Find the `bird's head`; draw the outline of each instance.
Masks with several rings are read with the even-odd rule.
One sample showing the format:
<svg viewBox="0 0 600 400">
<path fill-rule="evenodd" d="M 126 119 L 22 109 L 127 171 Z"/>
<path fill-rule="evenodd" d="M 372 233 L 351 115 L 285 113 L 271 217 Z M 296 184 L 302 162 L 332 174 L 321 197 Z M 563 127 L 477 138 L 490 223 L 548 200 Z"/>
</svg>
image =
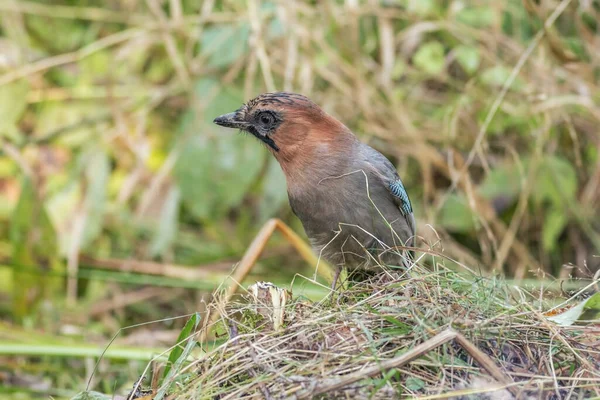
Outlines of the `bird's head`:
<svg viewBox="0 0 600 400">
<path fill-rule="evenodd" d="M 251 134 L 264 143 L 280 162 L 290 162 L 298 153 L 306 153 L 316 142 L 329 140 L 337 131 L 346 129 L 342 124 L 322 111 L 318 106 L 305 96 L 299 94 L 284 92 L 276 92 L 262 94 L 246 103 L 236 111 L 222 115 L 214 119 L 214 123 L 221 126 L 240 129 Z"/>
</svg>

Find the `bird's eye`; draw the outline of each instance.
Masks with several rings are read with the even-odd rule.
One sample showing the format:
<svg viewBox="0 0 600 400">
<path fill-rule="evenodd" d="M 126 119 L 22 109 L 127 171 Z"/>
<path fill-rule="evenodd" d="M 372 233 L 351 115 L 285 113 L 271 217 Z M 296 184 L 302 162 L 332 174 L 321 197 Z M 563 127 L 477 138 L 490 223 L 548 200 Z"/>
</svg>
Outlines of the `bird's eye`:
<svg viewBox="0 0 600 400">
<path fill-rule="evenodd" d="M 261 125 L 265 126 L 266 127 L 270 126 L 273 123 L 274 119 L 272 115 L 268 113 L 261 113 L 258 118 Z"/>
</svg>

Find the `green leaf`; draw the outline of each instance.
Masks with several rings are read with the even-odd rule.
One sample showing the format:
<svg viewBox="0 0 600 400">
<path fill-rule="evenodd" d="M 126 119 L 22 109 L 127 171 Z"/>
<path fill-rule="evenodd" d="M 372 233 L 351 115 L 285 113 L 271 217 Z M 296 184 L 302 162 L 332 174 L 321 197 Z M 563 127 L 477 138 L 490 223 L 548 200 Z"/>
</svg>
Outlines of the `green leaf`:
<svg viewBox="0 0 600 400">
<path fill-rule="evenodd" d="M 577 175 L 575 169 L 571 163 L 563 158 L 556 156 L 548 156 L 543 159 L 538 169 L 538 175 L 535 183 L 534 198 L 538 201 L 547 200 L 557 206 L 562 206 L 564 201 L 574 201 L 577 191 Z"/>
<path fill-rule="evenodd" d="M 176 164 L 175 173 L 182 195 L 183 200 L 193 214 L 200 219 L 216 220 L 222 216 L 230 209 L 239 205 L 260 171 L 265 156 L 257 142 L 253 143 L 251 138 L 241 138 L 235 131 L 225 132 L 219 137 L 197 137 L 190 140 Z"/>
<path fill-rule="evenodd" d="M 208 64 L 214 67 L 219 67 L 228 66 L 247 52 L 249 47 L 247 42 L 249 37 L 250 27 L 248 23 L 244 23 L 239 26 L 227 25 L 222 24 L 209 27 L 203 30 L 201 41 L 201 54 L 208 58 Z"/>
<path fill-rule="evenodd" d="M 192 334 L 196 330 L 201 318 L 200 313 L 194 313 L 189 319 L 186 323 L 178 336 L 177 340 L 176 345 L 171 352 L 169 356 L 167 364 L 163 373 L 163 380 L 168 376 L 173 365 L 180 359 L 184 352 L 183 342 L 187 340 L 188 341 L 194 341 Z"/>
<path fill-rule="evenodd" d="M 436 1 L 432 0 L 408 0 L 407 9 L 410 13 L 412 13 L 421 17 L 426 17 L 433 14 L 439 9 L 439 5 Z"/>
<path fill-rule="evenodd" d="M 584 319 L 588 320 L 597 319 L 600 317 L 600 293 L 595 293 L 594 295 L 574 306 L 562 313 L 553 316 L 547 317 L 547 319 L 561 326 L 572 326 L 577 320 Z"/>
<path fill-rule="evenodd" d="M 382 331 L 388 335 L 405 335 L 413 331 L 413 327 L 391 316 L 387 315 L 382 315 L 382 317 L 388 322 L 395 326 L 394 327 L 386 328 Z"/>
<path fill-rule="evenodd" d="M 5 136 L 11 137 L 14 140 L 18 139 L 18 132 L 16 126 L 16 124 L 20 119 L 27 105 L 27 94 L 29 90 L 29 82 L 21 78 L 21 80 L 16 81 L 0 86 L 0 137 Z"/>
<path fill-rule="evenodd" d="M 457 61 L 466 72 L 471 74 L 476 71 L 479 66 L 480 62 L 480 57 L 479 50 L 475 47 L 460 45 L 454 49 L 455 56 Z"/>
<path fill-rule="evenodd" d="M 387 310 L 383 309 L 379 309 L 369 306 L 366 307 L 373 313 L 380 316 L 393 326 L 382 329 L 382 333 L 388 335 L 405 335 L 413 331 L 413 327 L 412 327 L 404 322 L 399 320 L 393 316 L 384 314 Z"/>
<path fill-rule="evenodd" d="M 108 156 L 104 150 L 98 150 L 91 153 L 83 153 L 83 159 L 87 164 L 85 171 L 85 175 L 87 186 L 85 198 L 85 204 L 88 214 L 81 244 L 82 248 L 87 246 L 99 236 L 102 230 L 106 203 L 106 196 L 107 186 L 110 174 L 110 164 Z"/>
<path fill-rule="evenodd" d="M 461 232 L 468 232 L 473 230 L 475 226 L 473 218 L 473 214 L 463 194 L 452 194 L 447 199 L 441 211 L 439 219 L 439 223 L 447 229 L 452 231 Z"/>
<path fill-rule="evenodd" d="M 71 220 L 71 212 L 78 207 L 82 195 L 80 190 L 81 184 L 78 180 L 78 175 L 73 174 L 72 181 L 61 189 L 49 196 L 46 200 L 47 208 L 49 216 L 55 226 L 59 227 L 64 226 Z M 67 255 L 70 244 L 70 230 L 59 231 L 57 236 L 59 247 L 59 252 L 63 257 Z"/>
<path fill-rule="evenodd" d="M 398 57 L 395 61 L 392 71 L 391 75 L 392 79 L 396 80 L 399 79 L 406 73 L 407 65 L 404 61 L 399 58 Z M 393 90 L 396 91 L 397 88 Z"/>
<path fill-rule="evenodd" d="M 266 1 L 260 3 L 260 8 L 259 13 L 262 15 L 272 14 L 272 17 L 268 26 L 266 30 L 268 39 L 275 39 L 284 36 L 288 27 L 285 25 L 287 21 L 280 19 L 281 14 L 277 13 L 277 5 L 273 2 Z"/>
<path fill-rule="evenodd" d="M 86 121 L 90 121 L 102 114 L 108 109 L 104 105 L 93 102 L 44 102 L 39 105 L 35 121 L 36 128 L 35 133 L 37 139 L 49 137 L 68 126 L 68 132 L 57 136 L 53 143 L 72 148 L 89 146 L 92 137 L 96 132 L 92 124 L 81 122 Z"/>
<path fill-rule="evenodd" d="M 516 197 L 521 190 L 521 173 L 515 164 L 506 163 L 495 167 L 490 171 L 478 188 L 480 194 L 487 199 L 493 199 L 501 196 Z"/>
<path fill-rule="evenodd" d="M 166 384 L 170 382 L 176 374 L 178 374 L 197 342 L 195 338 L 195 333 L 201 318 L 200 313 L 194 313 L 187 322 L 181 331 L 177 339 L 177 343 L 171 352 L 169 356 L 167 364 L 163 373 L 163 378 L 162 385 L 154 399 L 158 400 L 162 399 L 169 389 L 170 385 Z M 187 341 L 185 347 L 183 347 L 183 343 Z"/>
<path fill-rule="evenodd" d="M 484 28 L 489 26 L 493 23 L 494 19 L 494 11 L 492 7 L 487 6 L 485 7 L 466 7 L 460 10 L 456 15 L 456 19 L 463 24 L 478 28 Z"/>
<path fill-rule="evenodd" d="M 595 294 L 586 300 L 584 308 L 586 310 L 595 310 L 600 311 L 600 293 Z"/>
<path fill-rule="evenodd" d="M 109 73 L 112 79 L 118 79 L 117 71 L 119 71 L 119 66 L 114 64 L 114 54 L 107 50 L 99 51 L 84 58 L 78 62 L 79 70 L 80 71 L 77 75 L 77 83 L 82 86 L 91 86 L 100 80 L 105 78 Z"/>
<path fill-rule="evenodd" d="M 564 211 L 554 208 L 552 208 L 546 215 L 542 230 L 542 242 L 544 250 L 549 251 L 556 249 L 556 241 L 557 239 L 563 231 L 568 221 L 567 216 Z"/>
<path fill-rule="evenodd" d="M 24 318 L 41 298 L 50 298 L 62 289 L 62 280 L 53 274 L 64 272 L 64 267 L 59 260 L 56 234 L 45 207 L 44 203 L 40 201 L 31 181 L 25 177 L 22 182 L 19 200 L 12 216 L 9 235 L 12 246 L 13 277 L 13 297 L 14 315 L 18 318 Z"/>
<path fill-rule="evenodd" d="M 200 219 L 209 220 L 216 220 L 232 208 L 238 206 L 244 198 L 250 187 L 256 180 L 265 162 L 266 152 L 254 138 L 241 136 L 234 130 L 216 126 L 212 121 L 216 116 L 238 109 L 242 103 L 242 97 L 240 92 L 228 89 L 219 89 L 217 81 L 201 80 L 197 85 L 200 93 L 216 93 L 212 101 L 207 105 L 202 114 L 186 118 L 184 131 L 194 129 L 174 167 L 174 175 L 181 192 L 183 202 L 193 215 Z"/>
<path fill-rule="evenodd" d="M 444 52 L 444 48 L 440 42 L 432 41 L 424 44 L 418 49 L 413 58 L 413 62 L 418 68 L 427 73 L 433 75 L 439 74 L 443 71 L 445 59 Z"/>
<path fill-rule="evenodd" d="M 323 67 L 321 68 L 327 67 L 330 63 L 330 59 L 328 55 L 322 52 L 321 52 L 314 54 L 313 60 L 314 64 L 319 67 Z"/>
<path fill-rule="evenodd" d="M 412 377 L 408 377 L 405 384 L 407 389 L 408 389 L 412 391 L 418 391 L 424 388 L 426 383 L 422 380 L 418 378 Z"/>
<path fill-rule="evenodd" d="M 480 77 L 481 81 L 485 84 L 492 87 L 502 87 L 511 75 L 511 70 L 504 66 L 500 65 L 496 65 L 483 71 Z M 524 84 L 522 80 L 518 77 L 516 77 L 510 88 L 517 91 L 523 88 Z"/>
<path fill-rule="evenodd" d="M 548 201 L 558 209 L 562 209 L 563 201 L 575 201 L 577 190 L 577 175 L 573 165 L 563 158 L 556 156 L 546 156 L 537 167 L 537 174 L 533 183 L 532 196 L 534 200 L 538 202 Z M 523 161 L 523 172 L 514 164 L 505 164 L 497 166 L 488 174 L 478 189 L 482 196 L 488 199 L 492 199 L 499 196 L 505 196 L 516 197 L 521 190 L 521 174 L 527 174 L 532 160 L 526 157 Z"/>
<path fill-rule="evenodd" d="M 161 213 L 159 225 L 150 247 L 150 255 L 153 257 L 160 255 L 172 245 L 177 233 L 178 223 L 179 208 L 181 196 L 180 191 L 178 187 L 171 187 L 166 197 Z"/>
<path fill-rule="evenodd" d="M 277 160 L 271 157 L 268 162 L 267 170 L 262 183 L 261 197 L 259 205 L 259 220 L 264 221 L 274 215 L 282 206 L 287 200 L 287 184 L 285 176 Z"/>
<path fill-rule="evenodd" d="M 76 50 L 84 45 L 86 37 L 90 32 L 89 26 L 76 19 L 66 19 L 59 24 L 49 23 L 48 18 L 44 16 L 31 15 L 27 20 L 27 30 L 32 32 L 30 38 L 41 38 L 34 41 L 38 46 L 42 46 L 39 51 L 43 50 L 56 54 L 65 53 Z M 69 75 L 77 75 L 72 73 Z"/>
</svg>

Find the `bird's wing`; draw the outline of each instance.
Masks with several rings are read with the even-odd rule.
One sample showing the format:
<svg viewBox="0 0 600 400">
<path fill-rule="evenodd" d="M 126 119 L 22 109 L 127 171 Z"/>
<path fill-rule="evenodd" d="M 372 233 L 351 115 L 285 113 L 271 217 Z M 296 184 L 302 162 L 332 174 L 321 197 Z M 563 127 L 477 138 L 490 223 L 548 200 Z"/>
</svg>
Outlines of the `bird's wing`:
<svg viewBox="0 0 600 400">
<path fill-rule="evenodd" d="M 368 158 L 369 162 L 381 178 L 383 183 L 388 189 L 394 202 L 398 207 L 401 213 L 405 218 L 414 235 L 416 234 L 416 225 L 413 213 L 412 205 L 407 192 L 393 164 L 383 155 L 369 146 L 364 146 L 367 148 Z"/>
<path fill-rule="evenodd" d="M 411 203 L 406 190 L 400 178 L 396 175 L 396 180 L 391 181 L 388 185 L 391 194 L 394 201 L 399 208 L 401 213 L 405 217 L 406 221 L 412 232 L 413 236 L 416 235 L 416 224 Z M 414 237 L 413 240 L 408 242 L 414 242 Z"/>
<path fill-rule="evenodd" d="M 398 204 L 399 207 L 402 214 L 405 216 L 412 213 L 413 211 L 411 203 L 405 188 L 400 178 L 398 177 L 394 180 L 388 183 L 388 187 L 391 193 Z"/>
</svg>

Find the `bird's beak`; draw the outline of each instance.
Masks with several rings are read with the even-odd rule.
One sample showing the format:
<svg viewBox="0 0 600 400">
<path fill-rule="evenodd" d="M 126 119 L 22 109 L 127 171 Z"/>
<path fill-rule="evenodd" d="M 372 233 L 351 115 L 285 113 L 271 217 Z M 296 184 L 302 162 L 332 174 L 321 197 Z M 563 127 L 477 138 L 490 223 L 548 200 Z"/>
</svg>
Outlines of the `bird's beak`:
<svg viewBox="0 0 600 400">
<path fill-rule="evenodd" d="M 247 128 L 248 123 L 244 121 L 239 118 L 239 112 L 230 112 L 232 113 L 225 114 L 215 118 L 213 122 L 218 125 L 225 127 L 243 129 Z"/>
</svg>

